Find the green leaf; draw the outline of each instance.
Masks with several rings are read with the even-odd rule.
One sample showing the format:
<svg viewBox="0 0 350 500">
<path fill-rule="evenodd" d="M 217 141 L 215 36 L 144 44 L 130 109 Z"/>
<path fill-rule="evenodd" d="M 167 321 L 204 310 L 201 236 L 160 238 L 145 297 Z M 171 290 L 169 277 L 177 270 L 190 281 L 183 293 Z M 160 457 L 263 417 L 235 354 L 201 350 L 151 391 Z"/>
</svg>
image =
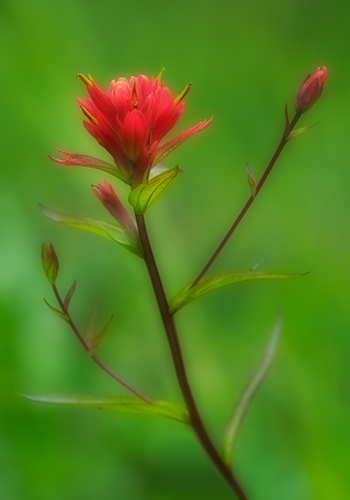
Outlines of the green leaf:
<svg viewBox="0 0 350 500">
<path fill-rule="evenodd" d="M 161 193 L 165 188 L 176 176 L 178 172 L 178 167 L 165 171 L 153 178 L 146 184 L 141 184 L 132 191 L 129 196 L 129 203 L 134 207 L 135 213 L 139 215 L 143 214 Z"/>
<path fill-rule="evenodd" d="M 47 302 L 45 298 L 44 301 L 49 308 L 59 317 L 67 322 L 69 322 L 70 318 L 64 313 L 56 309 Z"/>
<path fill-rule="evenodd" d="M 170 314 L 173 314 L 181 308 L 196 299 L 207 293 L 225 286 L 244 281 L 262 279 L 282 279 L 299 277 L 305 274 L 281 274 L 273 273 L 251 272 L 236 272 L 232 273 L 220 274 L 204 277 L 195 285 L 193 287 L 191 283 L 181 290 L 172 300 L 169 305 L 169 310 Z"/>
<path fill-rule="evenodd" d="M 248 183 L 252 193 L 252 197 L 255 198 L 256 192 L 256 180 L 253 172 L 249 164 L 247 162 L 246 167 L 247 177 Z"/>
<path fill-rule="evenodd" d="M 319 122 L 315 122 L 314 124 L 298 129 L 293 132 L 292 132 L 287 136 L 286 141 L 289 141 L 305 132 L 317 124 Z"/>
<path fill-rule="evenodd" d="M 16 393 L 21 397 L 38 402 L 60 405 L 87 407 L 112 411 L 120 413 L 127 413 L 151 415 L 164 417 L 178 421 L 186 424 L 190 424 L 190 418 L 186 409 L 176 404 L 162 401 L 155 401 L 152 405 L 140 399 L 136 398 L 101 397 L 78 395 L 71 396 L 63 395 L 46 395 L 32 396 Z"/>
<path fill-rule="evenodd" d="M 71 287 L 68 291 L 64 301 L 64 306 L 66 310 L 68 310 L 69 304 L 72 297 L 75 291 L 76 285 L 76 281 L 74 281 L 72 286 Z"/>
<path fill-rule="evenodd" d="M 102 221 L 97 221 L 80 216 L 72 216 L 57 212 L 41 205 L 39 207 L 43 214 L 54 221 L 60 224 L 88 231 L 102 236 L 110 240 L 119 244 L 133 253 L 141 257 L 142 255 L 139 248 L 131 244 L 124 231 L 119 225 L 109 223 Z"/>
<path fill-rule="evenodd" d="M 281 319 L 279 316 L 271 336 L 263 358 L 252 377 L 239 397 L 225 426 L 223 437 L 223 452 L 222 456 L 225 463 L 231 468 L 233 463 L 234 449 L 239 431 L 247 412 L 258 389 L 266 375 L 273 361 L 276 351 L 276 347 L 281 327 Z"/>
<path fill-rule="evenodd" d="M 86 344 L 89 348 L 89 353 L 91 356 L 90 352 L 90 348 L 92 345 L 95 335 L 95 330 L 96 322 L 98 311 L 98 304 L 96 304 L 89 320 L 83 337 Z"/>
<path fill-rule="evenodd" d="M 95 354 L 95 352 L 100 342 L 107 331 L 113 319 L 113 316 L 111 316 L 111 319 L 101 331 L 93 340 L 90 347 L 89 348 L 89 353 L 92 358 Z"/>
</svg>

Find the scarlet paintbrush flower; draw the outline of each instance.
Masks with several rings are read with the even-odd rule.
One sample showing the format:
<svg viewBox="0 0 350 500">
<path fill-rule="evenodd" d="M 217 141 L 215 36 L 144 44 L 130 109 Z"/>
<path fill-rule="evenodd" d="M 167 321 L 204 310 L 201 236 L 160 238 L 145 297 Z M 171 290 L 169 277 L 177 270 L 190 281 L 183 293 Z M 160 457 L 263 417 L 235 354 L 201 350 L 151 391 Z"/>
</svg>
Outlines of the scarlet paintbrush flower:
<svg viewBox="0 0 350 500">
<path fill-rule="evenodd" d="M 97 187 L 92 188 L 94 193 L 102 202 L 105 207 L 110 213 L 119 223 L 129 240 L 136 244 L 139 240 L 138 231 L 135 224 L 133 220 L 119 199 L 114 190 L 111 184 L 105 179 L 104 184 L 99 183 Z"/>
<path fill-rule="evenodd" d="M 129 81 L 123 77 L 112 81 L 107 93 L 101 90 L 91 78 L 78 75 L 86 85 L 90 97 L 85 102 L 78 97 L 77 102 L 88 121 L 83 122 L 86 129 L 113 157 L 116 167 L 101 160 L 84 155 L 72 154 L 58 150 L 65 158 L 59 159 L 49 157 L 54 161 L 66 165 L 78 165 L 98 168 L 113 174 L 135 187 L 144 181 L 147 181 L 150 170 L 167 156 L 174 149 L 191 136 L 207 127 L 212 120 L 202 122 L 162 144 L 164 136 L 176 125 L 184 110 L 186 104 L 182 101 L 189 91 L 190 85 L 178 96 L 172 97 L 170 91 L 160 80 L 141 75 L 137 78 L 132 76 Z"/>
<path fill-rule="evenodd" d="M 311 76 L 311 74 L 308 75 L 300 89 L 296 99 L 295 108 L 298 113 L 303 113 L 309 110 L 321 96 L 326 78 L 327 74 L 327 68 L 323 65 L 322 69 L 318 68 L 315 74 Z"/>
</svg>

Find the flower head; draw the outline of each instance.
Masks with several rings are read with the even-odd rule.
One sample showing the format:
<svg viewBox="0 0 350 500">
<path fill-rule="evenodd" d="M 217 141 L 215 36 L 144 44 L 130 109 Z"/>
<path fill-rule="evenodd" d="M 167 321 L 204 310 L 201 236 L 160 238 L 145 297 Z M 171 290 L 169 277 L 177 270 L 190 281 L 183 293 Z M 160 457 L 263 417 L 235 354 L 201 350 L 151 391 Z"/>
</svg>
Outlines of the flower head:
<svg viewBox="0 0 350 500">
<path fill-rule="evenodd" d="M 327 68 L 323 65 L 322 69 L 318 68 L 315 74 L 311 76 L 311 74 L 308 75 L 300 89 L 296 99 L 295 108 L 298 113 L 303 113 L 309 110 L 321 96 L 326 78 L 327 74 Z"/>
<path fill-rule="evenodd" d="M 90 76 L 86 78 L 82 75 L 78 75 L 86 85 L 90 97 L 84 101 L 78 97 L 77 102 L 86 118 L 83 123 L 86 129 L 108 152 L 113 157 L 118 177 L 135 187 L 147 179 L 151 168 L 156 165 L 162 160 L 174 149 L 192 135 L 207 127 L 212 120 L 202 122 L 162 144 L 161 142 L 165 136 L 176 124 L 184 111 L 185 105 L 183 100 L 191 87 L 187 86 L 179 96 L 172 97 L 169 89 L 162 84 L 159 80 L 142 75 L 129 79 L 121 78 L 112 81 L 106 93 L 97 86 Z M 66 156 L 61 159 L 50 158 L 54 161 L 67 165 L 93 166 L 99 168 L 99 160 L 94 158 L 90 160 L 84 155 L 74 155 L 62 152 Z M 115 168 L 110 165 L 110 169 Z"/>
</svg>

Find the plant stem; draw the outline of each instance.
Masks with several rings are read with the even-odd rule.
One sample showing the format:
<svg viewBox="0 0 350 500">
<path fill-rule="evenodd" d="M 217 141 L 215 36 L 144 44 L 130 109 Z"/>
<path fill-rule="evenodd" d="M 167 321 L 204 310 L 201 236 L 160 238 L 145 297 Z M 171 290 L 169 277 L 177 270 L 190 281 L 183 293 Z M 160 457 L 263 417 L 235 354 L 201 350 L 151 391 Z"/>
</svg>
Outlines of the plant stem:
<svg viewBox="0 0 350 500">
<path fill-rule="evenodd" d="M 89 351 L 89 347 L 84 340 L 71 318 L 69 313 L 62 300 L 55 284 L 52 285 L 54 293 L 63 313 L 67 316 L 69 320 L 67 321 L 70 326 L 80 342 L 84 348 L 88 353 L 95 363 L 110 376 L 130 391 L 143 400 L 149 404 L 154 405 L 154 403 L 134 388 L 124 380 L 108 368 L 95 354 L 91 356 Z"/>
<path fill-rule="evenodd" d="M 233 474 L 218 453 L 207 433 L 196 406 L 188 380 L 177 333 L 173 318 L 169 313 L 168 303 L 165 294 L 147 234 L 145 223 L 143 215 L 136 215 L 136 219 L 139 231 L 140 238 L 144 253 L 145 261 L 153 287 L 167 336 L 171 351 L 178 381 L 184 399 L 191 418 L 192 427 L 203 447 L 218 470 L 225 479 L 231 488 L 236 494 L 239 500 L 248 500 Z"/>
<path fill-rule="evenodd" d="M 233 233 L 255 199 L 266 180 L 274 165 L 279 156 L 288 140 L 288 136 L 295 126 L 297 122 L 301 115 L 300 111 L 294 117 L 291 123 L 289 125 L 287 114 L 286 116 L 287 124 L 284 133 L 275 153 L 272 158 L 261 179 L 256 188 L 255 196 L 251 196 L 242 210 L 226 235 L 215 252 L 202 271 L 191 285 L 192 287 L 196 285 L 200 280 L 207 272 Z"/>
</svg>

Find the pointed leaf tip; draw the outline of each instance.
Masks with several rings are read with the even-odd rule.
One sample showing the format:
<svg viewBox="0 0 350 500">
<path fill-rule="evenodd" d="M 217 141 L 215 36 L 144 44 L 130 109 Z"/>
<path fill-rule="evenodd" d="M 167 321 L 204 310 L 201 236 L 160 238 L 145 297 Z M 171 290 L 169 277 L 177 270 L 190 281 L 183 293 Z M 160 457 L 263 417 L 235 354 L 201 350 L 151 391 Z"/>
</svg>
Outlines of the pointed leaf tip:
<svg viewBox="0 0 350 500">
<path fill-rule="evenodd" d="M 17 393 L 19 396 L 32 401 L 60 405 L 87 407 L 107 410 L 119 413 L 140 414 L 163 417 L 184 423 L 190 425 L 191 423 L 190 417 L 186 409 L 176 404 L 163 401 L 156 401 L 152 405 L 140 399 L 136 398 L 102 397 L 78 395 L 68 396 L 70 395 L 43 395 L 33 396 Z"/>
<path fill-rule="evenodd" d="M 67 322 L 71 321 L 70 320 L 69 316 L 64 313 L 63 312 L 58 310 L 52 306 L 44 299 L 44 301 L 49 308 L 59 317 Z"/>
<path fill-rule="evenodd" d="M 130 242 L 121 226 L 102 221 L 98 221 L 80 216 L 72 216 L 58 212 L 57 212 L 39 204 L 39 207 L 43 214 L 57 223 L 71 227 L 74 227 L 83 230 L 89 231 L 104 237 L 119 244 L 139 257 L 143 257 L 139 247 L 137 247 Z"/>
<path fill-rule="evenodd" d="M 110 320 L 109 321 L 106 325 L 100 332 L 93 340 L 90 347 L 89 348 L 89 353 L 91 357 L 93 357 L 100 342 L 104 336 L 107 331 L 113 320 L 113 315 L 112 315 Z"/>
<path fill-rule="evenodd" d="M 75 280 L 72 285 L 70 289 L 68 291 L 64 301 L 64 306 L 67 311 L 71 299 L 75 291 L 76 285 L 76 280 Z"/>
<path fill-rule="evenodd" d="M 253 172 L 248 162 L 246 165 L 247 178 L 248 182 L 248 183 L 252 193 L 252 197 L 255 198 L 256 192 L 256 180 Z"/>
<path fill-rule="evenodd" d="M 225 427 L 223 437 L 223 452 L 222 454 L 223 460 L 231 469 L 233 464 L 234 450 L 238 434 L 245 417 L 250 407 L 254 397 L 265 377 L 272 363 L 275 356 L 277 344 L 281 328 L 282 320 L 281 315 L 278 315 L 276 322 L 263 357 L 255 372 L 242 392 L 232 410 Z"/>
<path fill-rule="evenodd" d="M 89 349 L 89 355 L 90 353 L 90 349 L 93 343 L 95 335 L 95 329 L 98 311 L 98 304 L 95 304 L 93 311 L 89 320 L 83 336 L 85 342 Z"/>
<path fill-rule="evenodd" d="M 269 273 L 246 271 L 244 272 L 237 272 L 213 275 L 202 278 L 196 285 L 192 286 L 192 283 L 189 284 L 180 291 L 169 303 L 169 313 L 173 314 L 181 308 L 207 293 L 225 286 L 245 281 L 261 279 L 285 279 L 299 277 L 303 276 L 305 274 L 291 274 Z"/>
<path fill-rule="evenodd" d="M 290 133 L 286 138 L 287 141 L 289 141 L 297 137 L 305 132 L 311 128 L 318 124 L 318 122 L 316 122 L 310 125 L 302 128 L 300 128 Z"/>
</svg>

